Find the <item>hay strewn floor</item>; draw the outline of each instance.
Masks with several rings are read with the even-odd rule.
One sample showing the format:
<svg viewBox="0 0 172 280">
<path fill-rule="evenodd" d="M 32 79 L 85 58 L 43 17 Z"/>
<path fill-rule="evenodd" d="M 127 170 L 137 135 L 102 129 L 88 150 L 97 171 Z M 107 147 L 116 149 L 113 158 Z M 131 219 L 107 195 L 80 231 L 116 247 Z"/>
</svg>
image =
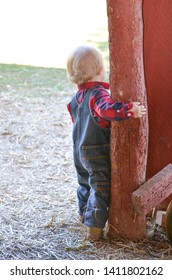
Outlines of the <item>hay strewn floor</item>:
<svg viewBox="0 0 172 280">
<path fill-rule="evenodd" d="M 23 80 L 23 84 L 17 85 L 12 80 L 13 72 L 6 73 L 6 80 L 1 87 L 0 96 L 0 162 L 1 166 L 0 175 L 0 245 L 0 256 L 1 260 L 48 259 L 113 259 L 172 259 L 172 252 L 171 247 L 164 234 L 158 231 L 153 239 L 134 242 L 120 239 L 95 243 L 83 242 L 84 226 L 78 223 L 76 193 L 76 179 L 72 159 L 71 122 L 66 109 L 66 105 L 72 95 L 66 83 L 66 90 L 57 91 L 55 87 L 40 83 L 47 78 L 49 70 L 41 68 L 41 72 L 32 74 L 32 80 L 27 81 L 27 74 Z M 33 79 L 40 82 L 35 85 Z M 3 70 L 0 75 L 3 80 Z"/>
</svg>

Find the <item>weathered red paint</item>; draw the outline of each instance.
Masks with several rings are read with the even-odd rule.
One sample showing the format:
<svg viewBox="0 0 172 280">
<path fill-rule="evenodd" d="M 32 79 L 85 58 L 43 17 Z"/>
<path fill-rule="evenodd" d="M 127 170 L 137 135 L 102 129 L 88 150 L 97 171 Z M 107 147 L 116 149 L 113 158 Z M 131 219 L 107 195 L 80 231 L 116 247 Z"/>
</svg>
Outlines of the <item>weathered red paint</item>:
<svg viewBox="0 0 172 280">
<path fill-rule="evenodd" d="M 172 0 L 144 0 L 143 5 L 144 29 L 144 52 L 145 72 L 146 84 L 148 99 L 149 129 L 149 138 L 147 172 L 147 179 L 150 178 L 158 172 L 168 164 L 172 162 Z M 168 202 L 172 199 L 171 195 L 165 204 L 164 202 L 161 208 L 166 209 Z"/>
<path fill-rule="evenodd" d="M 165 200 L 172 192 L 172 164 L 169 164 L 161 170 L 148 180 L 134 192 L 133 192 L 132 196 L 132 200 L 135 211 L 140 215 L 144 215 L 145 216 L 152 211 L 152 209 L 159 205 L 160 203 L 161 202 Z"/>
<path fill-rule="evenodd" d="M 119 123 L 112 123 L 111 146 L 112 174 L 111 200 L 109 224 L 110 226 L 110 235 L 121 236 L 132 239 L 138 239 L 146 235 L 145 221 L 145 217 L 136 215 L 134 211 L 131 199 L 131 195 L 139 186 L 145 182 L 147 151 L 148 129 L 147 116 L 140 119 L 136 119 Z M 109 27 L 110 70 L 110 78 L 112 97 L 116 100 L 125 102 L 134 101 L 139 101 L 146 106 L 146 98 L 144 78 L 143 57 L 143 31 L 142 8 L 142 0 L 107 0 Z"/>
</svg>

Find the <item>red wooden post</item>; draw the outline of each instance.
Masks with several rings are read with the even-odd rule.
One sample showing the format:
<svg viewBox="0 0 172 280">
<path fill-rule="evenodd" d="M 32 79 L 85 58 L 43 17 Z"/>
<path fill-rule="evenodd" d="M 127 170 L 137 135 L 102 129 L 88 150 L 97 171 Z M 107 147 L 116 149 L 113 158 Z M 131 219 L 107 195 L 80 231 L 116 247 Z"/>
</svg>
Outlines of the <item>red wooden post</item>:
<svg viewBox="0 0 172 280">
<path fill-rule="evenodd" d="M 135 119 L 128 121 L 117 123 L 112 123 L 111 144 L 112 177 L 111 190 L 111 199 L 109 223 L 110 227 L 108 234 L 133 239 L 137 239 L 145 236 L 146 232 L 144 215 L 140 216 L 135 214 L 132 203 L 131 195 L 139 186 L 145 182 L 146 165 L 147 155 L 148 125 L 147 116 L 140 119 Z M 143 32 L 142 9 L 142 0 L 134 0 L 130 1 L 122 0 L 107 0 L 109 31 L 110 67 L 110 78 L 112 97 L 116 100 L 127 102 L 131 101 L 139 101 L 146 106 L 146 97 L 144 80 L 143 57 Z"/>
</svg>

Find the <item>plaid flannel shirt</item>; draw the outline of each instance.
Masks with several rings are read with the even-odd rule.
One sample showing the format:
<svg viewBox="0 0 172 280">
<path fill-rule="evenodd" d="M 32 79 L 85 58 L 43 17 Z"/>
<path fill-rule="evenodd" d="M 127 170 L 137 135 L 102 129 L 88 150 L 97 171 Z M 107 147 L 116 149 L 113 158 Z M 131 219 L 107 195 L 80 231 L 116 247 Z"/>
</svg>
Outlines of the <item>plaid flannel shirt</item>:
<svg viewBox="0 0 172 280">
<path fill-rule="evenodd" d="M 127 112 L 132 109 L 133 105 L 132 102 L 127 104 L 126 104 L 122 102 L 115 102 L 110 96 L 108 91 L 109 89 L 109 83 L 105 82 L 87 82 L 83 84 L 78 86 L 78 92 L 77 90 L 76 96 L 78 104 L 82 103 L 83 99 L 84 101 L 85 94 L 87 94 L 87 90 L 91 88 L 94 88 L 94 92 L 90 100 L 90 108 L 93 116 L 100 126 L 104 128 L 109 128 L 110 126 L 111 121 L 120 121 L 132 118 L 135 115 L 131 112 Z M 72 116 L 70 102 L 67 106 L 70 114 L 72 118 Z"/>
</svg>

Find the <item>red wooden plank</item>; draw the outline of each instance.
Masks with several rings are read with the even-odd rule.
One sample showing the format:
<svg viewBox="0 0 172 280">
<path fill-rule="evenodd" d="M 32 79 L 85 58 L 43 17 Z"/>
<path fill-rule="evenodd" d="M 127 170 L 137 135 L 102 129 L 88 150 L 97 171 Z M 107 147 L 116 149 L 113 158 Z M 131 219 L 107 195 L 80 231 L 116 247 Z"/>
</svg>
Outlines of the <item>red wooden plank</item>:
<svg viewBox="0 0 172 280">
<path fill-rule="evenodd" d="M 137 213 L 141 215 L 145 215 L 148 213 L 155 207 L 160 203 L 165 200 L 168 196 L 172 194 L 172 164 L 169 164 L 150 179 L 136 190 L 132 195 L 132 200 L 134 208 Z"/>
</svg>

